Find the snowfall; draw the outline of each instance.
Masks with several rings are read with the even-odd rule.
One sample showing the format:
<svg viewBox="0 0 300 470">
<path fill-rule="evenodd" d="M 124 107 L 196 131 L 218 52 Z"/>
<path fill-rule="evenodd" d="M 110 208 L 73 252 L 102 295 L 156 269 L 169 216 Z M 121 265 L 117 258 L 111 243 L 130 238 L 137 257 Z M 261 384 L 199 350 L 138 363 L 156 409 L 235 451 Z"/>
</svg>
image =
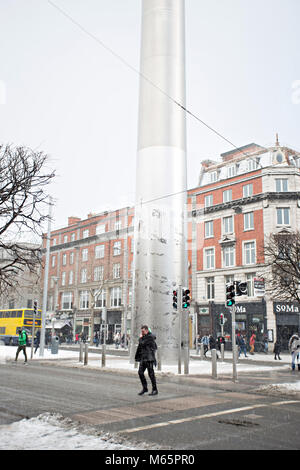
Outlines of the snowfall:
<svg viewBox="0 0 300 470">
<path fill-rule="evenodd" d="M 117 435 L 113 435 L 83 427 L 61 415 L 46 413 L 33 418 L 24 420 L 5 425 L 0 425 L 0 450 L 102 450 L 106 451 L 131 450 L 144 450 L 149 447 L 144 443 L 132 444 Z M 28 361 L 56 361 L 57 366 L 102 369 L 101 354 L 92 352 L 88 352 L 88 364 L 79 361 L 79 351 L 64 350 L 60 348 L 57 354 L 52 354 L 50 349 L 45 349 L 43 357 L 39 356 L 39 351 L 31 358 L 31 348 L 27 347 Z M 275 364 L 273 353 L 267 354 L 256 354 L 247 358 L 241 357 L 237 364 L 237 372 L 265 371 L 277 369 L 283 369 L 290 370 L 291 358 L 289 354 L 281 354 L 282 360 Z M 136 368 L 129 362 L 128 358 L 109 354 L 109 349 L 107 350 L 105 370 L 113 370 L 130 374 L 137 374 Z M 212 365 L 210 360 L 197 360 L 196 351 L 191 351 L 191 359 L 189 363 L 189 374 L 195 377 L 208 376 L 212 375 Z M 300 390 L 300 380 L 289 383 L 273 384 L 261 387 L 262 390 L 283 393 L 298 394 Z M 15 357 L 16 347 L 12 346 L 5 346 L 0 344 L 0 364 L 13 361 Z M 232 375 L 232 363 L 223 361 L 220 358 L 217 362 L 217 376 Z M 156 371 L 157 377 L 161 374 L 165 376 L 178 376 L 178 365 L 171 366 L 162 364 L 161 371 Z M 225 360 L 232 358 L 231 352 L 225 351 Z M 19 356 L 18 361 L 23 362 L 22 352 Z M 184 367 L 182 363 L 182 376 L 184 371 Z"/>
</svg>

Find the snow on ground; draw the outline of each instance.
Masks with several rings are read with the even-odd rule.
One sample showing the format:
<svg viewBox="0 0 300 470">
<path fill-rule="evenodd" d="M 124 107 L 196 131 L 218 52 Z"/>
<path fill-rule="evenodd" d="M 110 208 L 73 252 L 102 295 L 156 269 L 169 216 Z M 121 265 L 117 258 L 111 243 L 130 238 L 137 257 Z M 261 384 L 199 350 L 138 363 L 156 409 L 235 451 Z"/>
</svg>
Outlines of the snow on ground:
<svg viewBox="0 0 300 470">
<path fill-rule="evenodd" d="M 52 415 L 47 413 L 34 418 L 20 421 L 7 425 L 0 425 L 0 450 L 106 450 L 110 451 L 123 450 L 141 450 L 145 449 L 145 445 L 139 446 L 128 445 L 119 438 L 100 432 L 92 434 L 89 429 L 89 433 L 85 433 L 81 429 L 69 420 L 59 415 Z"/>
</svg>

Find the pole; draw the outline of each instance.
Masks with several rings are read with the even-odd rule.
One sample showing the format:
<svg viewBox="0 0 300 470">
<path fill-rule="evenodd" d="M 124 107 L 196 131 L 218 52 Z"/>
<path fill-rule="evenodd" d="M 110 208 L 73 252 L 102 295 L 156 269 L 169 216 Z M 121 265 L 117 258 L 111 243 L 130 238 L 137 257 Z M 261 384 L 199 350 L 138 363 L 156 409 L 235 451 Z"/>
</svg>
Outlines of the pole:
<svg viewBox="0 0 300 470">
<path fill-rule="evenodd" d="M 235 332 L 236 328 L 235 315 L 235 304 L 233 304 L 232 308 L 231 306 L 232 322 L 232 346 L 233 366 L 233 381 L 236 382 L 237 380 L 237 362 L 236 345 Z"/>
<path fill-rule="evenodd" d="M 31 350 L 31 360 L 33 357 L 33 351 L 34 343 L 35 325 L 36 314 L 37 306 L 37 300 L 35 300 L 34 303 L 33 317 L 32 330 Z"/>
<path fill-rule="evenodd" d="M 213 379 L 217 379 L 217 354 L 216 349 L 212 349 L 211 351 L 212 365 L 212 377 Z"/>
<path fill-rule="evenodd" d="M 102 314 L 103 323 L 104 329 L 103 339 L 102 350 L 102 367 L 105 367 L 106 365 L 106 329 L 107 315 L 107 311 L 106 307 L 103 307 Z"/>
<path fill-rule="evenodd" d="M 49 272 L 50 247 L 51 228 L 52 208 L 53 204 L 51 196 L 49 197 L 49 204 L 48 227 L 47 233 L 46 252 L 46 256 L 44 276 L 43 298 L 41 320 L 42 326 L 41 324 L 41 328 L 40 347 L 39 354 L 42 358 L 44 356 L 45 336 L 46 315 L 47 305 L 48 280 Z"/>
<path fill-rule="evenodd" d="M 179 321 L 179 326 L 178 353 L 178 374 L 181 374 L 181 355 L 182 347 L 181 349 L 182 339 L 182 287 L 180 284 L 178 287 L 178 296 L 177 294 L 178 302 L 178 306 L 177 304 L 178 309 Z"/>
</svg>

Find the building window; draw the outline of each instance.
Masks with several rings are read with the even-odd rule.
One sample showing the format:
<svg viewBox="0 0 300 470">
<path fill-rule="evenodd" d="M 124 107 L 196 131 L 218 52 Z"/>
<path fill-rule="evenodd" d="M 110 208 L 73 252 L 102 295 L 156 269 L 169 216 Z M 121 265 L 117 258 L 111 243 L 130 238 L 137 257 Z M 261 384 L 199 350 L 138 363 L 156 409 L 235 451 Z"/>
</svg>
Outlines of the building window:
<svg viewBox="0 0 300 470">
<path fill-rule="evenodd" d="M 244 245 L 244 264 L 248 265 L 251 264 L 255 264 L 256 260 L 256 255 L 255 242 L 253 241 L 251 242 L 245 242 Z"/>
<path fill-rule="evenodd" d="M 67 243 L 68 241 L 68 236 L 66 235 L 64 235 L 64 243 Z"/>
<path fill-rule="evenodd" d="M 117 279 L 120 278 L 120 263 L 115 263 L 117 264 L 113 264 L 113 279 Z"/>
<path fill-rule="evenodd" d="M 80 291 L 80 296 L 79 300 L 80 304 L 80 309 L 85 309 L 89 308 L 89 293 L 86 289 L 85 291 Z"/>
<path fill-rule="evenodd" d="M 232 234 L 233 232 L 233 216 L 223 217 L 223 234 Z"/>
<path fill-rule="evenodd" d="M 248 160 L 248 171 L 251 171 L 256 170 L 259 164 L 259 159 L 257 158 L 252 158 Z"/>
<path fill-rule="evenodd" d="M 105 245 L 103 244 L 101 245 L 97 245 L 95 248 L 95 258 L 97 259 L 104 258 L 104 253 Z"/>
<path fill-rule="evenodd" d="M 71 266 L 74 262 L 74 252 L 71 252 L 70 255 L 70 264 Z"/>
<path fill-rule="evenodd" d="M 275 180 L 276 184 L 276 192 L 287 192 L 288 190 L 288 179 L 277 179 Z"/>
<path fill-rule="evenodd" d="M 122 224 L 121 220 L 116 220 L 115 223 L 115 230 L 120 230 L 122 228 Z"/>
<path fill-rule="evenodd" d="M 121 242 L 119 241 L 117 242 L 115 242 L 113 246 L 113 255 L 116 256 L 120 255 L 121 253 Z"/>
<path fill-rule="evenodd" d="M 67 254 L 66 253 L 62 255 L 62 264 L 64 267 L 67 263 Z"/>
<path fill-rule="evenodd" d="M 223 248 L 223 267 L 231 267 L 235 265 L 235 247 L 233 246 L 228 246 Z"/>
<path fill-rule="evenodd" d="M 88 249 L 83 249 L 82 252 L 82 261 L 88 261 Z"/>
<path fill-rule="evenodd" d="M 254 295 L 254 278 L 256 277 L 256 273 L 249 273 L 246 275 L 247 287 L 247 293 L 248 297 L 253 297 Z"/>
<path fill-rule="evenodd" d="M 110 289 L 110 306 L 112 307 L 117 306 L 121 306 L 121 288 L 119 287 L 114 287 Z"/>
<path fill-rule="evenodd" d="M 56 246 L 56 238 L 54 238 L 52 244 L 54 246 Z"/>
<path fill-rule="evenodd" d="M 66 272 L 62 272 L 61 278 L 61 282 L 62 286 L 65 286 L 66 282 Z"/>
<path fill-rule="evenodd" d="M 205 208 L 213 206 L 213 196 L 211 193 L 210 195 L 206 195 L 204 198 L 204 202 Z"/>
<path fill-rule="evenodd" d="M 208 238 L 212 237 L 214 236 L 213 227 L 213 221 L 209 221 L 205 222 L 205 237 Z"/>
<path fill-rule="evenodd" d="M 73 283 L 73 271 L 70 271 L 69 274 L 69 285 L 72 285 Z"/>
<path fill-rule="evenodd" d="M 62 295 L 62 309 L 65 310 L 71 310 L 72 308 L 72 292 L 63 292 Z"/>
<path fill-rule="evenodd" d="M 99 281 L 103 280 L 104 270 L 104 266 L 100 265 L 102 266 L 98 266 L 94 268 L 94 281 Z"/>
<path fill-rule="evenodd" d="M 249 197 L 253 195 L 253 185 L 252 183 L 250 184 L 244 185 L 243 188 L 243 197 Z"/>
<path fill-rule="evenodd" d="M 237 171 L 236 170 L 236 165 L 232 165 L 230 166 L 229 166 L 227 170 L 229 171 L 227 171 L 228 175 L 228 178 L 230 178 L 234 176 L 236 176 Z"/>
<path fill-rule="evenodd" d="M 232 201 L 232 189 L 228 189 L 228 190 L 223 191 L 223 203 L 229 202 Z"/>
<path fill-rule="evenodd" d="M 72 233 L 71 236 L 71 241 L 75 241 L 75 233 Z"/>
<path fill-rule="evenodd" d="M 81 283 L 83 283 L 87 282 L 87 269 L 85 268 L 84 267 L 81 271 Z"/>
<path fill-rule="evenodd" d="M 215 252 L 214 248 L 208 248 L 204 250 L 205 264 L 205 269 L 213 269 L 215 266 Z"/>
<path fill-rule="evenodd" d="M 277 225 L 290 225 L 290 208 L 286 207 L 276 208 L 277 214 Z"/>
<path fill-rule="evenodd" d="M 100 293 L 96 296 L 95 301 L 95 308 L 101 308 L 106 306 L 106 290 L 104 289 L 102 289 Z"/>
<path fill-rule="evenodd" d="M 206 292 L 207 300 L 213 300 L 215 297 L 215 292 L 214 277 L 210 277 L 206 278 Z"/>
<path fill-rule="evenodd" d="M 104 233 L 105 233 L 106 229 L 106 225 L 104 224 L 100 224 L 96 226 L 96 235 L 100 235 Z"/>
<path fill-rule="evenodd" d="M 217 181 L 217 171 L 213 171 L 215 172 L 211 172 L 210 175 L 210 182 L 212 183 Z"/>
<path fill-rule="evenodd" d="M 56 261 L 56 257 L 54 254 L 52 257 L 52 262 L 51 263 L 52 267 L 55 267 Z"/>
<path fill-rule="evenodd" d="M 224 277 L 225 283 L 225 292 L 226 290 L 226 285 L 229 284 L 233 284 L 234 282 L 234 275 L 227 275 Z"/>
<path fill-rule="evenodd" d="M 90 230 L 87 229 L 83 230 L 82 235 L 83 240 L 84 238 L 88 238 L 89 236 L 89 231 Z"/>
<path fill-rule="evenodd" d="M 254 219 L 253 212 L 247 212 L 249 213 L 244 213 L 244 230 L 253 230 L 254 228 Z"/>
</svg>

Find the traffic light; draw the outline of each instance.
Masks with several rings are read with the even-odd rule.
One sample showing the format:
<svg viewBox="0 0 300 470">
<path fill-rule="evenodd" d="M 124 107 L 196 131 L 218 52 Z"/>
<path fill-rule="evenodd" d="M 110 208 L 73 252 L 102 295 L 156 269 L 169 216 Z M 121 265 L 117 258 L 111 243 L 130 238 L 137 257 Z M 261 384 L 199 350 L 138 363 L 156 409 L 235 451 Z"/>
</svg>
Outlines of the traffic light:
<svg viewBox="0 0 300 470">
<path fill-rule="evenodd" d="M 183 289 L 182 296 L 182 308 L 184 309 L 189 308 L 190 304 L 190 298 L 189 293 L 190 295 L 190 290 L 188 289 Z"/>
<path fill-rule="evenodd" d="M 176 309 L 177 309 L 177 290 L 173 290 L 173 308 Z"/>
<path fill-rule="evenodd" d="M 235 289 L 234 284 L 227 284 L 226 287 L 226 306 L 229 307 L 233 306 L 233 305 L 235 302 Z"/>
<path fill-rule="evenodd" d="M 37 302 L 35 299 L 34 304 L 34 314 L 36 317 L 37 313 Z"/>
<path fill-rule="evenodd" d="M 243 282 L 237 281 L 235 282 L 236 286 L 236 295 L 239 296 L 243 295 L 247 295 L 247 282 Z"/>
<path fill-rule="evenodd" d="M 224 314 L 222 313 L 220 313 L 220 325 L 224 325 Z"/>
</svg>

